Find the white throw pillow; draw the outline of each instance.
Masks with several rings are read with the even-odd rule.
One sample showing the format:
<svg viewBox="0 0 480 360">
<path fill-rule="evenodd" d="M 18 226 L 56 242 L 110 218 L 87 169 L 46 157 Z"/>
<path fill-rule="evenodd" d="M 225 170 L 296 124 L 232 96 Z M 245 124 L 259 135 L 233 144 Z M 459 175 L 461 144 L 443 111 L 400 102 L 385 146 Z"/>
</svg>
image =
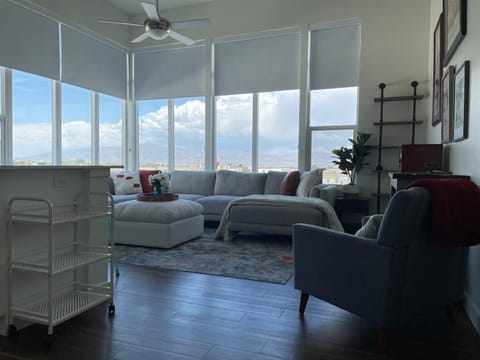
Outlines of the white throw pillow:
<svg viewBox="0 0 480 360">
<path fill-rule="evenodd" d="M 356 236 L 360 236 L 372 239 L 376 239 L 381 222 L 383 218 L 383 215 L 377 214 L 373 215 L 371 215 L 366 222 L 355 234 Z"/>
<path fill-rule="evenodd" d="M 323 169 L 315 169 L 315 170 L 303 172 L 300 177 L 300 181 L 296 191 L 296 195 L 305 197 L 310 195 L 310 192 L 313 187 L 319 184 L 321 184 L 322 180 Z"/>
<path fill-rule="evenodd" d="M 115 188 L 115 195 L 124 195 L 140 193 L 142 192 L 142 189 L 139 174 L 138 172 L 121 172 L 123 173 L 113 174 L 111 176 L 113 180 Z"/>
</svg>

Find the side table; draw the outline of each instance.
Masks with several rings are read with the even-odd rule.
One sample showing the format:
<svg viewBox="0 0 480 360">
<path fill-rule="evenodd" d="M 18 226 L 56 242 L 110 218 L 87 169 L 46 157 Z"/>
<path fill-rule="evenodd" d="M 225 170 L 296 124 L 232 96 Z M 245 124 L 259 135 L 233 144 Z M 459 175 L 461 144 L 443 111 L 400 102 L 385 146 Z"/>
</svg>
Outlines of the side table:
<svg viewBox="0 0 480 360">
<path fill-rule="evenodd" d="M 335 204 L 335 209 L 336 213 L 346 232 L 354 234 L 361 226 L 361 221 L 364 216 L 368 216 L 370 213 L 369 208 L 370 202 L 369 198 L 357 197 L 359 198 L 345 198 L 341 197 L 336 199 Z"/>
</svg>

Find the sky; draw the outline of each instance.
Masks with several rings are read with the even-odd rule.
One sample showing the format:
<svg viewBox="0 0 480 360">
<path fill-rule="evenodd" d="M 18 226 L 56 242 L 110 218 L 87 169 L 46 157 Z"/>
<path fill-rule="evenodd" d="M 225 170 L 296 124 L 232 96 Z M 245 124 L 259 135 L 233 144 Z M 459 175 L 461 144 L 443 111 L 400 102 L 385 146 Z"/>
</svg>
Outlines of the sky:
<svg viewBox="0 0 480 360">
<path fill-rule="evenodd" d="M 14 158 L 25 158 L 43 155 L 51 158 L 52 80 L 14 70 L 12 74 L 13 80 Z M 299 90 L 259 93 L 259 166 L 275 163 L 295 167 L 298 155 Z M 242 95 L 220 96 L 216 98 L 216 109 L 217 159 L 223 163 L 236 162 L 251 163 L 252 136 L 252 93 Z M 91 104 L 90 91 L 62 83 L 62 145 L 64 157 L 80 158 L 89 156 L 89 151 L 91 120 L 90 108 Z M 203 98 L 174 99 L 175 139 L 176 163 L 189 162 L 188 158 L 205 151 L 205 103 Z M 167 161 L 166 153 L 168 134 L 168 108 L 166 100 L 150 100 L 138 102 L 139 117 L 140 161 Z M 311 91 L 311 126 L 326 125 L 354 125 L 356 120 L 357 88 Z M 122 100 L 100 94 L 99 104 L 100 118 L 99 128 L 101 149 L 116 148 L 121 147 L 122 115 Z M 315 132 L 312 136 L 312 161 L 330 162 L 330 149 L 348 144 L 345 137 L 351 137 L 351 130 L 336 132 Z M 121 160 L 121 150 L 117 150 L 117 155 Z"/>
</svg>

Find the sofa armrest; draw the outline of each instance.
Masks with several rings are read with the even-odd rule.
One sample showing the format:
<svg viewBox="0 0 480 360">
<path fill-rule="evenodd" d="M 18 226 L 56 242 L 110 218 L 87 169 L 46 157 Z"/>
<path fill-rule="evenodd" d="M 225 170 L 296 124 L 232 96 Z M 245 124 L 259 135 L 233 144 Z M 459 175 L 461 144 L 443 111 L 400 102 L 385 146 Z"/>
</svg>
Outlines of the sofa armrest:
<svg viewBox="0 0 480 360">
<path fill-rule="evenodd" d="M 333 207 L 337 198 L 339 195 L 339 190 L 336 185 L 326 184 L 320 184 L 315 186 L 310 190 L 309 197 L 314 197 L 322 199 L 328 202 Z"/>
<path fill-rule="evenodd" d="M 299 289 L 351 312 L 375 321 L 381 321 L 388 313 L 391 304 L 396 302 L 400 299 L 403 270 L 406 256 L 404 251 L 380 245 L 374 240 L 352 235 L 313 225 L 295 224 L 293 228 L 293 238 L 295 277 L 295 288 Z"/>
</svg>

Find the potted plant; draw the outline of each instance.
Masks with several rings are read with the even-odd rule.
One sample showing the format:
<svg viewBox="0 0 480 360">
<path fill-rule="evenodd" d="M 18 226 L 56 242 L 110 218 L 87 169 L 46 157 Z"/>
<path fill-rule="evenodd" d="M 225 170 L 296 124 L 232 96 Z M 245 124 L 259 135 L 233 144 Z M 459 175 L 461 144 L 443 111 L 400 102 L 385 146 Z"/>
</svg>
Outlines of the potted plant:
<svg viewBox="0 0 480 360">
<path fill-rule="evenodd" d="M 366 156 L 371 152 L 371 146 L 366 144 L 371 135 L 367 133 L 357 132 L 356 140 L 348 139 L 352 144 L 352 148 L 348 148 L 343 146 L 339 149 L 332 150 L 333 155 L 338 158 L 332 162 L 337 165 L 343 174 L 349 175 L 350 183 L 343 187 L 344 196 L 348 197 L 357 196 L 359 192 L 359 188 L 357 184 L 357 178 L 358 174 L 365 165 L 369 165 L 365 161 Z"/>
</svg>

